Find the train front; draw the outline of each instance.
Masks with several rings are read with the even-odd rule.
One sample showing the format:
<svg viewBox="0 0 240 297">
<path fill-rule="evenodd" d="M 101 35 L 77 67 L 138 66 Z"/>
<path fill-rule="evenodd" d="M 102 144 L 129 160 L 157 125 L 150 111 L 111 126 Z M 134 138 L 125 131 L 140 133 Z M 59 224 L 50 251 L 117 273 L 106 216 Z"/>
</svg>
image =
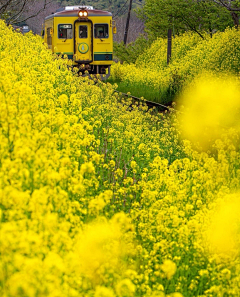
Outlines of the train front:
<svg viewBox="0 0 240 297">
<path fill-rule="evenodd" d="M 74 6 L 70 7 L 66 7 L 62 10 L 57 12 L 51 16 L 46 18 L 45 23 L 45 32 L 48 32 L 48 23 L 51 23 L 50 19 L 53 19 L 53 40 L 51 40 L 51 45 L 52 51 L 58 54 L 66 54 L 68 58 L 73 60 L 74 64 L 83 72 L 87 71 L 91 74 L 104 74 L 109 75 L 113 57 L 113 31 L 115 31 L 115 27 L 112 20 L 112 14 L 106 11 L 96 10 L 88 6 L 84 7 L 80 6 Z"/>
</svg>

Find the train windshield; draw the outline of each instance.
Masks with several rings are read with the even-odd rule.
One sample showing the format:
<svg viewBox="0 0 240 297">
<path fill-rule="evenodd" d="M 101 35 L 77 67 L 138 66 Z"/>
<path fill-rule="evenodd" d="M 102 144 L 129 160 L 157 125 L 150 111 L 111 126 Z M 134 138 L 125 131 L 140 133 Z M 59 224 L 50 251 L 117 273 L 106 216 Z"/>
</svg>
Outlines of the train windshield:
<svg viewBox="0 0 240 297">
<path fill-rule="evenodd" d="M 108 28 L 108 24 L 95 24 L 94 27 L 94 37 L 97 38 L 108 38 L 109 36 Z"/>
<path fill-rule="evenodd" d="M 62 24 L 58 25 L 58 38 L 61 39 L 72 39 L 72 24 Z"/>
<path fill-rule="evenodd" d="M 79 28 L 79 38 L 87 38 L 88 37 L 87 26 L 85 25 L 80 25 Z"/>
</svg>

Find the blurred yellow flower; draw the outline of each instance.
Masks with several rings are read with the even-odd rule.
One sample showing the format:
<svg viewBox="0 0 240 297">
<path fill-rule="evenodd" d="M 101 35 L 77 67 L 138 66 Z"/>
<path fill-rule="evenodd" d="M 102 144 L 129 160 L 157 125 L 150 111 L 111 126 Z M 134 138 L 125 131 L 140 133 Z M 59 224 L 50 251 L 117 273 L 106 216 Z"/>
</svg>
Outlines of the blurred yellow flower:
<svg viewBox="0 0 240 297">
<path fill-rule="evenodd" d="M 161 266 L 160 264 L 160 267 L 164 274 L 167 279 L 171 279 L 176 272 L 177 268 L 176 264 L 173 261 L 169 260 L 165 260 Z"/>
<path fill-rule="evenodd" d="M 182 113 L 179 114 L 182 127 L 182 137 L 190 140 L 196 144 L 199 144 L 201 149 L 207 150 L 214 141 L 221 137 L 224 130 L 234 127 L 239 127 L 239 122 L 240 90 L 240 85 L 236 78 L 227 76 L 220 77 L 205 73 L 200 77 L 199 77 L 192 83 L 186 89 L 181 96 L 180 100 L 181 104 L 185 107 Z"/>
</svg>

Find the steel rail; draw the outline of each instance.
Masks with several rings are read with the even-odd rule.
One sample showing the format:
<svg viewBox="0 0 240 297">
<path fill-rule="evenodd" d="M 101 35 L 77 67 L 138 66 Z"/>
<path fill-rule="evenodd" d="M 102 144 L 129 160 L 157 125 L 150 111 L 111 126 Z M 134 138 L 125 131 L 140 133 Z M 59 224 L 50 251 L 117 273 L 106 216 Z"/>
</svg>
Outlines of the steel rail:
<svg viewBox="0 0 240 297">
<path fill-rule="evenodd" d="M 116 90 L 113 91 L 116 92 L 123 95 L 123 96 L 132 98 L 133 99 L 138 101 L 139 102 L 144 102 L 147 106 L 151 108 L 155 107 L 159 109 L 165 108 L 163 109 L 168 110 L 174 110 L 174 109 L 162 104 L 156 102 L 150 101 L 136 97 L 129 94 L 124 93 Z"/>
<path fill-rule="evenodd" d="M 166 110 L 171 111 L 169 110 L 173 111 L 177 112 L 178 111 L 173 108 L 165 105 L 164 105 L 160 103 L 155 102 L 146 100 L 147 99 L 142 99 L 137 97 L 130 94 L 127 94 L 117 90 L 112 91 L 115 92 L 119 94 L 129 98 L 129 97 L 139 102 L 145 103 L 149 108 L 151 108 L 155 107 L 159 109 L 159 110 L 163 108 Z M 101 82 L 103 82 L 105 83 L 102 79 Z M 91 77 L 90 79 L 92 79 Z"/>
</svg>

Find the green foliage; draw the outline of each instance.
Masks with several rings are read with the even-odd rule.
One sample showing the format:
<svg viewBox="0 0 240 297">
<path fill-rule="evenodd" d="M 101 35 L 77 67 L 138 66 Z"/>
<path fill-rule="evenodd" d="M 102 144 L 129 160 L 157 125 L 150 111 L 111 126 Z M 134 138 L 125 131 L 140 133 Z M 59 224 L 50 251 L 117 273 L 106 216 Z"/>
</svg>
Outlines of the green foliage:
<svg viewBox="0 0 240 297">
<path fill-rule="evenodd" d="M 123 42 L 119 43 L 114 42 L 114 51 L 115 59 L 122 62 L 124 61 L 128 63 L 135 63 L 135 62 L 139 56 L 140 55 L 144 53 L 150 46 L 152 42 L 152 39 L 147 39 L 144 35 L 140 35 L 136 40 L 135 42 L 130 43 L 125 46 Z"/>
<path fill-rule="evenodd" d="M 203 31 L 207 32 L 212 35 L 217 30 L 223 31 L 228 25 L 232 26 L 233 24 L 231 17 L 228 11 L 222 7 L 217 5 L 213 1 L 207 0 L 200 1 L 186 0 L 169 1 L 161 0 L 146 0 L 143 9 L 138 11 L 138 15 L 144 20 L 148 33 L 153 35 L 155 37 L 166 37 L 168 27 L 174 30 L 174 34 L 179 34 L 189 30 L 198 33 L 203 38 Z"/>
<path fill-rule="evenodd" d="M 238 0 L 233 0 L 229 1 L 223 0 L 211 0 L 214 4 L 219 6 L 223 8 L 230 13 L 233 22 L 235 27 L 239 27 L 239 21 L 240 5 L 240 1 Z"/>
</svg>

